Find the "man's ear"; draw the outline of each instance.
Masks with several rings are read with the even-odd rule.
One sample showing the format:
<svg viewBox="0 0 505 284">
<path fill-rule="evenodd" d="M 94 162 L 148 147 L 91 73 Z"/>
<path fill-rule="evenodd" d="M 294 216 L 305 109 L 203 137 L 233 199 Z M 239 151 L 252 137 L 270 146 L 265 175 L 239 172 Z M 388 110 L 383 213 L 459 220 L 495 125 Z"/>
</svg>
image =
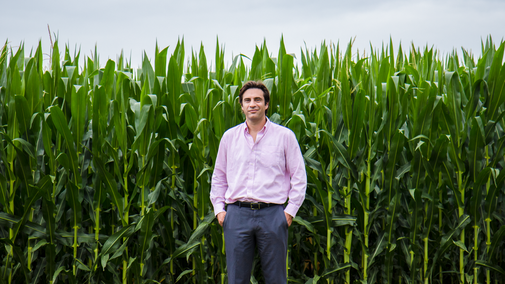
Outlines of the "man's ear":
<svg viewBox="0 0 505 284">
<path fill-rule="evenodd" d="M 268 110 L 269 104 L 270 103 L 266 103 L 265 110 Z"/>
</svg>

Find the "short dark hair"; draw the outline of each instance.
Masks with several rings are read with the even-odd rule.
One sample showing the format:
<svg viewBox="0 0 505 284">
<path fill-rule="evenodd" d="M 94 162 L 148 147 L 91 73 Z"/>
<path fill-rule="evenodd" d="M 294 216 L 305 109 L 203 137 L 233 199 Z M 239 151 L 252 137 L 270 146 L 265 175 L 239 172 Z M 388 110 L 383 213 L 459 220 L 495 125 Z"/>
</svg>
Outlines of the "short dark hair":
<svg viewBox="0 0 505 284">
<path fill-rule="evenodd" d="M 263 91 L 263 95 L 266 106 L 268 104 L 270 100 L 270 96 L 269 91 L 265 85 L 260 81 L 248 81 L 248 82 L 244 84 L 240 90 L 239 95 L 239 101 L 242 106 L 243 96 L 243 94 L 249 89 L 259 89 Z M 265 110 L 265 114 L 266 116 L 268 110 L 269 109 Z"/>
</svg>

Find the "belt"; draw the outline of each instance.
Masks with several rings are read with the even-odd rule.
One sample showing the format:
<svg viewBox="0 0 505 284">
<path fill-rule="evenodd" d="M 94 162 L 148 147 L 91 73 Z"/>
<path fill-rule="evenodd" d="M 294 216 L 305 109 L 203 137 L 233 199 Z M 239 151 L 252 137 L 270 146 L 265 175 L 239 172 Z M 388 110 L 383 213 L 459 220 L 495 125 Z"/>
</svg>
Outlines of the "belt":
<svg viewBox="0 0 505 284">
<path fill-rule="evenodd" d="M 256 202 L 258 203 L 246 202 L 237 201 L 228 205 L 235 205 L 241 207 L 245 207 L 249 208 L 253 210 L 258 210 L 263 208 L 272 207 L 270 206 L 280 205 L 278 204 L 270 203 Z"/>
</svg>

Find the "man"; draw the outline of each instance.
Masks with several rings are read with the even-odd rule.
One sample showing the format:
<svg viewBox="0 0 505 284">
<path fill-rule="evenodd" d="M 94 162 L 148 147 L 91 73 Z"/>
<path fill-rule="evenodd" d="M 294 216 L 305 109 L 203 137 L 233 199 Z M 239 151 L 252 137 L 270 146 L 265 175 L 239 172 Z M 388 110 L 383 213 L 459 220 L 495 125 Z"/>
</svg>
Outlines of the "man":
<svg viewBox="0 0 505 284">
<path fill-rule="evenodd" d="M 307 180 L 303 158 L 294 133 L 287 128 L 271 122 L 265 115 L 269 106 L 269 91 L 263 83 L 250 81 L 240 89 L 239 100 L 247 121 L 226 131 L 221 140 L 212 178 L 212 186 L 210 197 L 217 218 L 224 231 L 228 276 L 228 283 L 233 284 L 250 283 L 250 278 L 255 249 L 257 247 L 261 260 L 263 275 L 266 283 L 287 284 L 286 262 L 288 233 L 288 228 L 304 200 Z M 288 200 L 287 207 L 282 206 Z"/>
</svg>

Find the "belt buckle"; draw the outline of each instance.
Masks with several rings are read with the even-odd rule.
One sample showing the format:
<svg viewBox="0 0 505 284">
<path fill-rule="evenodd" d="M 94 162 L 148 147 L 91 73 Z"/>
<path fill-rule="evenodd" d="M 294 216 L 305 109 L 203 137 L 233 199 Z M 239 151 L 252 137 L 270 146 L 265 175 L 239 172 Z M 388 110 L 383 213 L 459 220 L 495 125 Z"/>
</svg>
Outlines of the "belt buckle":
<svg viewBox="0 0 505 284">
<path fill-rule="evenodd" d="M 261 205 L 258 203 L 250 203 L 250 209 L 253 210 L 257 210 L 261 209 Z M 257 205 L 257 208 L 254 208 L 253 205 Z"/>
</svg>

